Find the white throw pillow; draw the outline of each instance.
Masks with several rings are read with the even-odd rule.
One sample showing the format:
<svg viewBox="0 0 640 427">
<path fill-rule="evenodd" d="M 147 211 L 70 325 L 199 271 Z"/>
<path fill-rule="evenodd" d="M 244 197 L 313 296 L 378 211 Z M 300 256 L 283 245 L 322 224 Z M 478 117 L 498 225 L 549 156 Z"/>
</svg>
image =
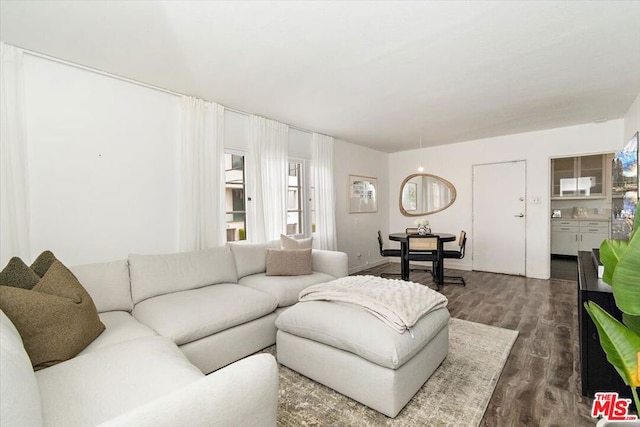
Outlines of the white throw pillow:
<svg viewBox="0 0 640 427">
<path fill-rule="evenodd" d="M 298 239 L 291 238 L 285 235 L 281 234 L 281 248 L 284 249 L 312 249 L 312 238 Z"/>
</svg>

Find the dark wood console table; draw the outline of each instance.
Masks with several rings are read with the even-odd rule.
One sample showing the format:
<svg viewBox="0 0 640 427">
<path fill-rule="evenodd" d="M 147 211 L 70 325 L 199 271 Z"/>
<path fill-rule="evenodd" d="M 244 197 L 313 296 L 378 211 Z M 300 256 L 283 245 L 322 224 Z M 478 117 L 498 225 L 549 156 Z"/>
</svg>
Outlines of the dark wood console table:
<svg viewBox="0 0 640 427">
<path fill-rule="evenodd" d="M 632 399 L 630 388 L 626 386 L 615 369 L 606 359 L 606 355 L 601 348 L 596 327 L 583 306 L 585 301 L 593 301 L 617 319 L 621 320 L 622 314 L 615 304 L 611 287 L 598 278 L 591 252 L 580 251 L 578 255 L 578 313 L 579 328 L 582 395 L 593 398 L 595 393 L 607 391 L 618 392 L 620 396 Z"/>
</svg>

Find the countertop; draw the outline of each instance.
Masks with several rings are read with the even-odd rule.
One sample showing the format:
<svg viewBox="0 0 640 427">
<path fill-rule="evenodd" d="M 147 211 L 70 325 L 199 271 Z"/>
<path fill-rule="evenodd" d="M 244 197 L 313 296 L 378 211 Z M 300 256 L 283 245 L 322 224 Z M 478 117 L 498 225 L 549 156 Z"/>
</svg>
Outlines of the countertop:
<svg viewBox="0 0 640 427">
<path fill-rule="evenodd" d="M 596 217 L 578 218 L 567 217 L 564 217 L 560 218 L 551 218 L 552 222 L 555 221 L 594 221 L 607 222 L 611 222 L 611 219 L 609 218 Z"/>
</svg>

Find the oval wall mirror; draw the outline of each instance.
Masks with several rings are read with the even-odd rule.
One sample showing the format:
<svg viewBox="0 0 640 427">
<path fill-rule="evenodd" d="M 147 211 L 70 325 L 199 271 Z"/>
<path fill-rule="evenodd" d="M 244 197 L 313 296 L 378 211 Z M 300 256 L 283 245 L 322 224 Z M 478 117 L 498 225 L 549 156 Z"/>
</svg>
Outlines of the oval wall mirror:
<svg viewBox="0 0 640 427">
<path fill-rule="evenodd" d="M 435 213 L 443 210 L 452 205 L 456 198 L 456 190 L 452 183 L 443 178 L 434 175 L 421 173 L 422 174 L 413 174 L 404 179 L 400 187 L 399 207 L 402 214 L 406 216 L 421 216 Z"/>
</svg>

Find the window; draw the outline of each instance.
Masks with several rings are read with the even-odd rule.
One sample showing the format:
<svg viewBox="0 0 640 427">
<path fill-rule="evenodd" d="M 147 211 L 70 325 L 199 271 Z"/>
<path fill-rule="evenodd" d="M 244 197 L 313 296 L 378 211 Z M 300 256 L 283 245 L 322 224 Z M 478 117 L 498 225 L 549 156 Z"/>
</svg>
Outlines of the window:
<svg viewBox="0 0 640 427">
<path fill-rule="evenodd" d="M 225 153 L 225 193 L 227 241 L 246 240 L 246 214 L 245 191 L 245 156 L 231 153 Z"/>
<path fill-rule="evenodd" d="M 299 161 L 289 161 L 288 171 L 287 216 L 287 226 L 286 235 L 301 235 L 305 234 L 304 221 L 304 213 L 303 180 L 302 176 L 303 168 L 303 163 Z"/>
</svg>

